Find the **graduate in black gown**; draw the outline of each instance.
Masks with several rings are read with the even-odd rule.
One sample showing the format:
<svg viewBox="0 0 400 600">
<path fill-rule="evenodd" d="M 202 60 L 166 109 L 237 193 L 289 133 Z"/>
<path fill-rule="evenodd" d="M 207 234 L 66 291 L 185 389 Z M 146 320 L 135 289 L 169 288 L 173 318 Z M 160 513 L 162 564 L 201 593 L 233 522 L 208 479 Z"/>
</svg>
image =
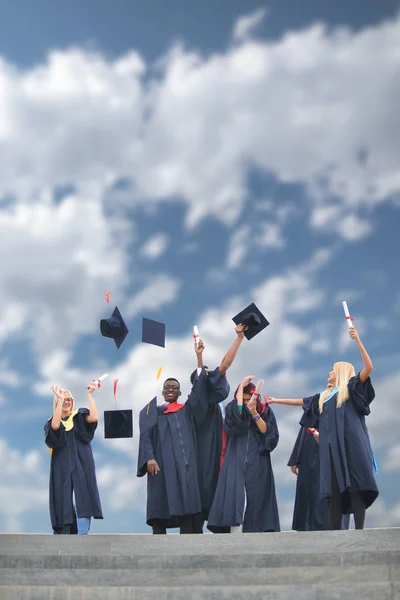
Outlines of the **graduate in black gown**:
<svg viewBox="0 0 400 600">
<path fill-rule="evenodd" d="M 233 399 L 225 408 L 224 428 L 227 436 L 226 452 L 209 517 L 207 526 L 209 530 L 216 533 L 230 531 L 230 528 L 242 525 L 243 532 L 255 532 L 280 531 L 280 527 L 273 472 L 270 455 L 277 445 L 279 436 L 276 420 L 271 408 L 261 403 L 259 398 L 251 399 L 256 387 L 250 382 L 253 376 L 247 376 L 240 384 Z"/>
<path fill-rule="evenodd" d="M 202 533 L 203 520 L 199 486 L 195 421 L 203 422 L 208 407 L 207 400 L 207 375 L 203 372 L 196 379 L 186 402 L 182 404 L 177 402 L 181 394 L 179 380 L 169 377 L 164 383 L 162 393 L 166 403 L 156 407 L 156 398 L 152 401 L 154 405 L 154 419 L 150 412 L 151 423 L 144 427 L 141 423 L 137 477 L 148 475 L 146 523 L 153 528 L 153 534 L 165 534 L 167 528 L 180 526 L 180 533 Z M 147 411 L 141 413 L 145 420 Z"/>
<path fill-rule="evenodd" d="M 91 518 L 99 519 L 103 518 L 95 471 L 95 465 L 91 445 L 98 422 L 98 412 L 93 397 L 93 393 L 97 386 L 94 382 L 87 387 L 89 409 L 85 408 L 74 409 L 74 401 L 69 391 L 52 386 L 51 389 L 55 395 L 53 403 L 54 413 L 52 418 L 47 421 L 44 427 L 46 445 L 50 448 L 51 456 L 49 495 L 50 513 L 53 530 L 55 534 L 67 534 L 72 533 L 85 534 L 89 532 Z"/>
<path fill-rule="evenodd" d="M 204 344 L 202 340 L 195 344 L 195 350 L 197 357 L 197 369 L 191 375 L 191 383 L 194 384 L 196 378 L 200 376 L 203 371 L 207 377 L 206 391 L 207 397 L 207 410 L 203 421 L 195 421 L 195 425 L 198 459 L 198 473 L 203 519 L 203 523 L 207 520 L 214 496 L 219 476 L 222 446 L 222 439 L 223 419 L 220 405 L 228 396 L 230 389 L 226 376 L 227 371 L 234 361 L 237 352 L 245 336 L 246 327 L 240 324 L 235 327 L 237 337 L 217 368 L 210 371 L 207 366 L 203 366 L 203 358 Z"/>
<path fill-rule="evenodd" d="M 280 399 L 265 397 L 266 402 L 300 406 L 304 406 L 304 413 L 300 423 L 306 427 L 316 427 L 319 422 L 320 490 L 320 500 L 329 499 L 330 523 L 331 529 L 341 529 L 343 514 L 353 514 L 356 530 L 364 527 L 366 509 L 375 501 L 379 494 L 374 469 L 374 460 L 365 420 L 366 416 L 370 414 L 370 404 L 376 395 L 369 376 L 373 367 L 372 362 L 358 335 L 356 330 L 353 326 L 349 331 L 349 335 L 357 344 L 364 364 L 363 369 L 356 375 L 352 364 L 344 362 L 335 363 L 328 377 L 327 387 L 323 393 L 301 399 Z"/>
<path fill-rule="evenodd" d="M 292 530 L 302 531 L 330 530 L 330 525 L 328 501 L 320 499 L 320 476 L 319 453 L 319 432 L 315 429 L 311 430 L 301 425 L 295 444 L 288 462 L 293 474 L 297 476 L 295 499 L 292 526 Z M 349 515 L 343 515 L 342 524 L 342 529 L 349 529 Z"/>
</svg>

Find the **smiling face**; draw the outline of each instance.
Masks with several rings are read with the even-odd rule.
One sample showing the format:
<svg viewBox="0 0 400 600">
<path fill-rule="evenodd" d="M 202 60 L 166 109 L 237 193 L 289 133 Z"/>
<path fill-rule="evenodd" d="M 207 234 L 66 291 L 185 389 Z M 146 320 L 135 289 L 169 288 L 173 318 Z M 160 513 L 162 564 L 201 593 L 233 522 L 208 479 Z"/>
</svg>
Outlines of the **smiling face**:
<svg viewBox="0 0 400 600">
<path fill-rule="evenodd" d="M 68 392 L 64 392 L 64 397 L 62 409 L 62 416 L 68 416 L 71 414 L 73 407 L 73 400 L 72 398 Z"/>
<path fill-rule="evenodd" d="M 180 385 L 178 381 L 174 379 L 168 379 L 164 382 L 162 394 L 166 402 L 170 403 L 172 402 L 176 402 L 181 394 Z"/>
</svg>

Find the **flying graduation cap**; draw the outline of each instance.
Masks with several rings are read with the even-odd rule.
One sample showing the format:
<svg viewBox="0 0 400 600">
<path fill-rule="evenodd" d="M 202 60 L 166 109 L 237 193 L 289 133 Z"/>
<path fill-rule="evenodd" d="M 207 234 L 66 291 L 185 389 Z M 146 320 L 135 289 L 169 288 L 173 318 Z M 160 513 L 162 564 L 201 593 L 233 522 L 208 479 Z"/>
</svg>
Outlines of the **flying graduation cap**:
<svg viewBox="0 0 400 600">
<path fill-rule="evenodd" d="M 251 303 L 250 305 L 240 312 L 232 319 L 236 325 L 241 323 L 249 328 L 243 332 L 245 336 L 249 341 L 251 339 L 259 333 L 269 325 L 268 321 L 255 304 L 256 303 Z"/>
<path fill-rule="evenodd" d="M 142 318 L 142 342 L 162 347 L 165 347 L 165 324 L 160 322 L 145 318 Z"/>
<path fill-rule="evenodd" d="M 101 334 L 105 337 L 113 338 L 118 350 L 125 339 L 129 331 L 117 306 L 115 308 L 110 318 L 101 319 L 100 324 L 100 328 Z"/>
<path fill-rule="evenodd" d="M 132 409 L 126 409 L 124 410 L 114 410 L 104 411 L 104 435 L 105 439 L 133 438 L 133 413 Z"/>
</svg>

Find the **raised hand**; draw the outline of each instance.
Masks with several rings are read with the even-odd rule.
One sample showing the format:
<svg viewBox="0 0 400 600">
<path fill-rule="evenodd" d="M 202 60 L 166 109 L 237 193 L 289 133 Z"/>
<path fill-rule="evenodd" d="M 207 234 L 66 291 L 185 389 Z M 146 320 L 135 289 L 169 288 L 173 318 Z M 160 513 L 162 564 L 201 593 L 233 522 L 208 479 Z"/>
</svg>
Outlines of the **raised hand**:
<svg viewBox="0 0 400 600">
<path fill-rule="evenodd" d="M 194 348 L 197 355 L 202 355 L 203 352 L 205 348 L 203 341 L 200 339 L 199 338 L 197 345 L 195 340 L 194 344 Z"/>
<path fill-rule="evenodd" d="M 49 387 L 53 393 L 57 398 L 59 401 L 63 401 L 64 399 L 64 393 L 61 389 L 56 386 L 53 385 Z"/>
<path fill-rule="evenodd" d="M 248 330 L 249 326 L 245 326 L 241 323 L 235 327 L 235 331 L 238 335 L 240 337 L 244 337 L 244 332 Z"/>
<path fill-rule="evenodd" d="M 353 339 L 357 342 L 359 342 L 360 341 L 358 333 L 354 326 L 348 329 L 349 333 L 350 336 L 352 340 Z"/>
<path fill-rule="evenodd" d="M 92 394 L 97 388 L 98 390 L 98 385 L 93 380 L 87 387 L 88 394 Z"/>
<path fill-rule="evenodd" d="M 247 407 L 251 415 L 251 416 L 255 416 L 257 413 L 257 405 L 256 400 L 254 397 L 247 402 Z"/>
<path fill-rule="evenodd" d="M 243 387 L 244 387 L 249 384 L 251 380 L 255 378 L 255 376 L 249 375 L 251 376 L 246 376 L 242 381 L 240 385 Z"/>
<path fill-rule="evenodd" d="M 158 472 L 160 472 L 160 469 L 158 463 L 153 459 L 151 459 L 147 461 L 147 470 L 152 476 L 157 475 Z"/>
</svg>

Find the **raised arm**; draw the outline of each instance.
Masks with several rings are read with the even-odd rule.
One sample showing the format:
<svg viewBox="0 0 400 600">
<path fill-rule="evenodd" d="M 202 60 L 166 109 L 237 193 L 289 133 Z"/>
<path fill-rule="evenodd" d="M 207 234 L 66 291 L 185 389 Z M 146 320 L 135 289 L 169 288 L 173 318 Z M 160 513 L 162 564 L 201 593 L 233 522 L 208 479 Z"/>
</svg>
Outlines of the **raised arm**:
<svg viewBox="0 0 400 600">
<path fill-rule="evenodd" d="M 221 374 L 225 374 L 226 372 L 232 364 L 236 356 L 236 354 L 244 338 L 244 332 L 247 328 L 242 325 L 244 324 L 240 324 L 235 327 L 235 331 L 237 335 L 237 337 L 228 351 L 223 358 L 220 365 L 218 369 Z"/>
<path fill-rule="evenodd" d="M 239 386 L 236 395 L 237 403 L 238 407 L 242 407 L 243 405 L 243 389 L 250 383 L 253 378 L 254 380 L 254 376 L 246 376 L 242 381 Z"/>
<path fill-rule="evenodd" d="M 279 399 L 266 395 L 265 397 L 264 395 L 264 400 L 269 404 L 279 404 L 291 406 L 304 406 L 304 404 L 303 399 Z"/>
<path fill-rule="evenodd" d="M 88 391 L 87 393 L 89 406 L 89 414 L 87 414 L 85 418 L 87 423 L 98 423 L 98 411 L 97 407 L 93 398 L 93 393 L 96 388 L 97 390 L 97 385 L 94 383 L 92 383 L 86 387 Z"/>
<path fill-rule="evenodd" d="M 353 327 L 349 329 L 349 334 L 352 339 L 354 339 L 358 347 L 363 361 L 364 367 L 360 373 L 360 380 L 364 383 L 368 378 L 373 368 L 372 362 L 368 354 L 359 337 L 357 330 Z"/>
<path fill-rule="evenodd" d="M 64 393 L 56 386 L 51 386 L 51 390 L 57 398 L 57 402 L 51 422 L 51 428 L 55 431 L 59 430 L 61 424 L 62 412 L 64 397 Z"/>
</svg>

